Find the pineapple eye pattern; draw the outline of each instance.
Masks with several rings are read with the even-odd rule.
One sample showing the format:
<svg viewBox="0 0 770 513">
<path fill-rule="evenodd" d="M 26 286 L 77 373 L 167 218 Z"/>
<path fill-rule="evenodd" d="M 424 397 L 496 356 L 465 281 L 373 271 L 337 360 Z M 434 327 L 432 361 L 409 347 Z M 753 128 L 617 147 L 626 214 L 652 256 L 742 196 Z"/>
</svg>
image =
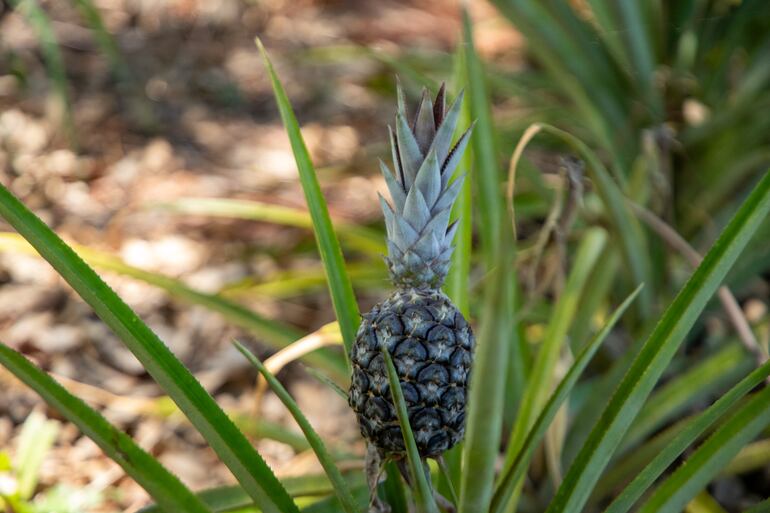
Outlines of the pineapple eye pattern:
<svg viewBox="0 0 770 513">
<path fill-rule="evenodd" d="M 470 327 L 444 294 L 435 290 L 399 291 L 364 316 L 351 356 L 353 375 L 348 401 L 356 414 L 363 436 L 389 457 L 403 457 L 405 448 L 396 413 L 391 397 L 385 364 L 379 348 L 383 345 L 389 349 L 399 376 L 410 420 L 420 454 L 424 457 L 436 457 L 457 443 L 464 436 L 465 402 L 473 348 L 473 335 Z"/>
<path fill-rule="evenodd" d="M 390 193 L 392 204 L 380 197 L 387 230 L 388 255 L 385 259 L 396 291 L 364 316 L 350 355 L 353 371 L 348 401 L 356 414 L 362 435 L 386 458 L 401 458 L 405 452 L 404 442 L 390 392 L 384 359 L 380 351 L 384 347 L 391 354 L 400 381 L 419 452 L 422 457 L 436 457 L 457 443 L 464 434 L 465 404 L 474 340 L 471 328 L 458 310 L 440 290 L 448 271 L 457 223 L 449 223 L 451 209 L 463 181 L 461 177 L 449 183 L 470 136 L 470 128 L 451 146 L 462 99 L 461 94 L 447 111 L 445 103 L 445 93 L 443 85 L 434 102 L 425 90 L 412 124 L 407 123 L 403 91 L 399 90 L 399 108 L 396 118 L 396 130 L 390 130 L 394 173 L 381 161 L 381 168 Z"/>
</svg>

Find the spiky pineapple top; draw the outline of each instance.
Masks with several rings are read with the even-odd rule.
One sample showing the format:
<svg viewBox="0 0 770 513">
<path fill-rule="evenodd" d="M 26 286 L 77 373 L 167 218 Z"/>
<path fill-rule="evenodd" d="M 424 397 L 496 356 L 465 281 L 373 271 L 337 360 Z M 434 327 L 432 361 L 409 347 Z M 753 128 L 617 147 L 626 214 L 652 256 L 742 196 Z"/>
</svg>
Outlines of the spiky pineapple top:
<svg viewBox="0 0 770 513">
<path fill-rule="evenodd" d="M 390 193 L 392 206 L 380 195 L 380 200 L 386 223 L 388 255 L 385 259 L 393 282 L 399 288 L 416 288 L 439 289 L 446 278 L 453 249 L 452 243 L 458 223 L 449 224 L 451 208 L 460 190 L 464 176 L 450 182 L 450 178 L 458 164 L 469 139 L 471 127 L 459 139 L 455 146 L 450 146 L 458 120 L 462 99 L 462 92 L 446 111 L 445 89 L 442 84 L 434 103 L 425 89 L 412 125 L 408 125 L 403 91 L 399 88 L 395 131 L 390 127 L 391 144 L 394 174 L 382 160 L 380 166 Z"/>
</svg>

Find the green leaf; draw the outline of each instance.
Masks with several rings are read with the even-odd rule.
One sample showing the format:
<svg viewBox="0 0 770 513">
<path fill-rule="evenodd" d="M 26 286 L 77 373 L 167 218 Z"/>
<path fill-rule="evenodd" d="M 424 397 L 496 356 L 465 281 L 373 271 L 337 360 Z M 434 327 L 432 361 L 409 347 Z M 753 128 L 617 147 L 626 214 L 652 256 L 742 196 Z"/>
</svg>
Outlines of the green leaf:
<svg viewBox="0 0 770 513">
<path fill-rule="evenodd" d="M 253 505 L 253 502 L 249 496 L 239 485 L 226 485 L 203 490 L 196 494 L 213 512 L 231 512 L 235 509 L 247 509 L 251 511 L 257 511 Z M 283 481 L 287 491 L 292 497 L 318 497 L 333 493 L 333 488 L 326 474 L 307 474 L 294 477 L 287 477 Z M 345 476 L 348 486 L 356 490 L 366 485 L 361 471 Z M 154 504 L 141 509 L 139 513 L 162 513 L 163 511 L 159 505 Z"/>
<path fill-rule="evenodd" d="M 467 318 L 469 314 L 470 298 L 469 281 L 471 262 L 473 210 L 472 205 L 472 179 L 465 178 L 452 210 L 451 221 L 459 223 L 454 242 L 455 247 L 448 276 L 445 284 L 444 289 L 457 307 Z M 473 165 L 473 147 L 466 149 L 455 171 L 455 178 L 471 172 Z M 463 46 L 459 44 L 456 54 L 458 62 L 457 73 L 459 77 L 457 90 L 461 90 L 467 87 Z M 472 122 L 470 102 L 465 101 L 462 106 L 459 117 L 459 126 L 470 126 Z"/>
<path fill-rule="evenodd" d="M 344 510 L 349 513 L 356 513 L 357 507 L 349 489 L 339 469 L 338 469 L 320 437 L 307 419 L 302 413 L 299 407 L 283 386 L 269 371 L 260 360 L 241 344 L 235 340 L 234 345 L 244 356 L 263 376 L 273 391 L 287 408 L 301 429 L 331 482 Z"/>
<path fill-rule="evenodd" d="M 71 146 L 77 147 L 77 133 L 73 120 L 68 81 L 64 62 L 56 35 L 51 20 L 37 0 L 11 0 L 10 4 L 21 12 L 30 24 L 35 32 L 40 43 L 40 49 L 59 104 L 63 123 L 62 129 L 65 133 Z"/>
<path fill-rule="evenodd" d="M 463 449 L 463 471 L 460 486 L 460 496 L 459 513 L 474 513 L 487 510 L 492 496 L 492 488 L 502 429 L 503 410 L 510 343 L 509 339 L 513 325 L 512 315 L 514 300 L 511 279 L 507 275 L 513 264 L 508 261 L 515 258 L 510 250 L 511 244 L 510 226 L 502 226 L 496 265 L 488 277 L 477 345 L 470 381 L 466 434 Z"/>
<path fill-rule="evenodd" d="M 526 471 L 531 455 L 541 441 L 548 427 L 567 398 L 583 372 L 607 336 L 641 290 L 644 285 L 639 285 L 611 315 L 604 326 L 584 348 L 577 357 L 567 373 L 553 392 L 529 431 L 526 438 L 512 458 L 511 463 L 505 466 L 502 471 L 490 507 L 491 513 L 504 511 L 517 483 L 522 479 Z"/>
<path fill-rule="evenodd" d="M 529 429 L 539 414 L 548 393 L 551 389 L 552 378 L 560 352 L 563 346 L 588 279 L 606 243 L 606 232 L 599 228 L 591 228 L 586 232 L 578 249 L 576 258 L 563 292 L 559 298 L 550 318 L 543 341 L 530 371 L 528 382 L 508 443 L 504 467 L 512 465 L 515 453 L 519 451 Z M 514 490 L 508 500 L 508 511 L 515 511 L 518 493 Z M 517 488 L 522 483 L 516 483 Z"/>
<path fill-rule="evenodd" d="M 414 482 L 413 491 L 418 510 L 422 513 L 438 513 L 438 509 L 422 463 L 409 420 L 406 404 L 398 375 L 389 352 L 384 345 L 381 351 L 386 364 L 390 389 L 406 447 L 406 455 L 411 477 Z"/>
<path fill-rule="evenodd" d="M 695 452 L 679 469 L 662 483 L 639 511 L 639 513 L 675 513 L 682 510 L 685 504 L 707 485 L 712 478 L 748 443 L 770 424 L 770 387 L 767 387 L 754 395 L 736 412 L 705 442 Z"/>
<path fill-rule="evenodd" d="M 748 445 L 742 449 L 730 463 L 723 470 L 721 474 L 726 475 L 744 474 L 756 470 L 764 468 L 770 463 L 770 439 L 763 439 Z"/>
<path fill-rule="evenodd" d="M 344 265 L 343 257 L 313 165 L 301 134 L 299 126 L 288 98 L 271 63 L 267 52 L 259 39 L 255 40 L 263 57 L 272 85 L 281 116 L 291 144 L 311 217 L 321 257 L 326 270 L 333 305 L 339 323 L 346 349 L 346 356 L 350 352 L 360 320 L 360 315 L 352 287 Z"/>
<path fill-rule="evenodd" d="M 33 495 L 38 482 L 39 471 L 45 457 L 53 445 L 59 432 L 59 423 L 47 419 L 41 412 L 33 411 L 23 423 L 18 441 L 18 448 L 15 456 L 18 485 L 18 495 L 20 499 L 25 500 L 30 499 Z"/>
<path fill-rule="evenodd" d="M 729 344 L 719 351 L 683 372 L 654 392 L 640 412 L 633 425 L 628 431 L 618 451 L 625 451 L 633 447 L 691 403 L 722 390 L 726 383 L 732 383 L 750 370 L 754 361 L 739 344 Z"/>
<path fill-rule="evenodd" d="M 583 237 L 565 287 L 554 308 L 532 368 L 526 390 L 508 444 L 504 466 L 509 467 L 512 463 L 516 453 L 520 450 L 523 440 L 538 416 L 550 391 L 557 360 L 562 349 L 589 276 L 605 246 L 607 238 L 604 230 L 597 228 L 590 228 Z"/>
<path fill-rule="evenodd" d="M 770 376 L 770 362 L 766 362 L 747 376 L 722 396 L 707 409 L 687 423 L 684 427 L 672 440 L 659 450 L 654 459 L 646 466 L 608 507 L 605 513 L 624 513 L 630 510 L 633 505 L 677 457 L 681 454 L 726 413 L 744 396 Z"/>
<path fill-rule="evenodd" d="M 502 216 L 501 177 L 495 141 L 495 131 L 492 123 L 490 103 L 484 78 L 484 69 L 475 49 L 473 38 L 472 25 L 468 12 L 463 9 L 463 38 L 465 73 L 465 80 L 471 115 L 477 121 L 471 139 L 471 145 L 477 166 L 473 173 L 478 193 L 479 232 L 487 270 L 491 269 L 497 253 L 498 241 Z"/>
<path fill-rule="evenodd" d="M 157 205 L 170 212 L 261 221 L 308 229 L 313 229 L 313 219 L 308 212 L 294 208 L 255 201 L 214 198 L 186 198 L 167 203 Z M 386 252 L 382 233 L 350 223 L 341 221 L 335 221 L 334 226 L 340 237 L 347 242 L 350 246 L 370 254 L 380 255 Z"/>
<path fill-rule="evenodd" d="M 569 133 L 547 124 L 537 123 L 532 126 L 561 140 L 586 161 L 587 172 L 606 209 L 606 215 L 608 222 L 612 224 L 615 233 L 619 239 L 625 261 L 629 268 L 630 277 L 634 284 L 645 283 L 645 287 L 638 303 L 639 308 L 643 318 L 648 318 L 652 307 L 653 291 L 650 284 L 653 283 L 646 238 L 641 226 L 628 205 L 624 195 L 596 154 L 583 142 Z"/>
<path fill-rule="evenodd" d="M 50 405 L 80 429 L 83 433 L 94 441 L 111 459 L 117 463 L 168 512 L 210 513 L 209 509 L 173 475 L 154 458 L 138 447 L 130 437 L 112 425 L 97 412 L 69 392 L 44 372 L 40 370 L 19 353 L 0 343 L 0 363 L 27 385 L 34 390 Z"/>
<path fill-rule="evenodd" d="M 766 217 L 770 207 L 770 173 L 766 173 L 764 177 L 744 203 L 691 277 L 669 307 L 627 372 L 569 470 L 547 512 L 551 513 L 581 510 L 615 450 L 671 359 L 709 300 L 754 233 Z"/>
<path fill-rule="evenodd" d="M 386 504 L 391 507 L 391 513 L 409 513 L 409 509 L 404 484 L 397 466 L 395 462 L 391 461 L 385 464 L 385 469 L 386 477 L 385 481 L 382 485 L 382 490 Z"/>
<path fill-rule="evenodd" d="M 218 313 L 229 321 L 250 331 L 259 337 L 261 341 L 277 349 L 283 348 L 301 338 L 303 333 L 292 327 L 261 316 L 246 307 L 215 294 L 204 293 L 189 287 L 179 280 L 157 273 L 131 266 L 114 256 L 81 245 L 72 245 L 78 254 L 89 264 L 97 268 L 133 278 L 162 289 L 173 297 L 194 305 L 199 305 Z M 327 349 L 321 348 L 303 357 L 308 362 L 328 370 L 341 382 L 345 382 L 349 377 L 343 357 Z M 10 250 L 39 255 L 23 238 L 16 234 L 8 233 L 0 233 L 0 250 Z"/>
<path fill-rule="evenodd" d="M 49 228 L 4 187 L 0 185 L 0 213 L 56 270 L 94 310 L 101 319 L 116 333 L 149 373 L 177 404 L 265 513 L 297 512 L 296 506 L 265 462 L 249 442 L 189 371 L 168 348 L 87 264 Z"/>
</svg>

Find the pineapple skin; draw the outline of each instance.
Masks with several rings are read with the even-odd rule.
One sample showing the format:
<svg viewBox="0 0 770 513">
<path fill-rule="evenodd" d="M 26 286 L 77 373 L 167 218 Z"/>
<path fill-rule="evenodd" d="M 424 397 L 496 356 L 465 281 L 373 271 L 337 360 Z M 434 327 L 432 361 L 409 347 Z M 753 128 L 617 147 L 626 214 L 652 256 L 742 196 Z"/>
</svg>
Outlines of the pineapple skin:
<svg viewBox="0 0 770 513">
<path fill-rule="evenodd" d="M 363 437 L 376 447 L 383 457 L 397 459 L 405 455 L 405 445 L 389 386 L 387 371 L 381 348 L 386 347 L 394 362 L 403 392 L 410 422 L 421 457 L 437 457 L 460 441 L 464 435 L 466 398 L 474 344 L 474 337 L 470 326 L 461 313 L 441 290 L 421 288 L 400 288 L 364 316 L 350 354 L 353 371 L 348 402 L 356 414 Z"/>
</svg>

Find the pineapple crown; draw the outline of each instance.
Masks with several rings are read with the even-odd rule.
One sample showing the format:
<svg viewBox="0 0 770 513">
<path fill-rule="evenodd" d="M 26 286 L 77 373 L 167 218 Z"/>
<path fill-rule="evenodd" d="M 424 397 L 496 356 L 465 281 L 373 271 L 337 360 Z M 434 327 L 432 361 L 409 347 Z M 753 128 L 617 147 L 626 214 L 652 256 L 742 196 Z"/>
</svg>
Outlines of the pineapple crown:
<svg viewBox="0 0 770 513">
<path fill-rule="evenodd" d="M 445 88 L 443 84 L 433 102 L 427 90 L 423 89 L 422 98 L 411 126 L 407 122 L 404 92 L 398 84 L 398 107 L 395 131 L 389 127 L 394 173 L 380 160 L 380 167 L 390 193 L 392 205 L 380 195 L 380 201 L 386 223 L 388 255 L 385 259 L 393 282 L 398 288 L 421 288 L 440 289 L 448 272 L 453 246 L 452 242 L 457 228 L 457 221 L 449 224 L 450 212 L 462 186 L 464 175 L 450 181 L 468 142 L 472 126 L 463 133 L 455 145 L 451 145 L 461 106 L 463 93 L 459 94 L 450 108 L 446 109 Z"/>
</svg>

